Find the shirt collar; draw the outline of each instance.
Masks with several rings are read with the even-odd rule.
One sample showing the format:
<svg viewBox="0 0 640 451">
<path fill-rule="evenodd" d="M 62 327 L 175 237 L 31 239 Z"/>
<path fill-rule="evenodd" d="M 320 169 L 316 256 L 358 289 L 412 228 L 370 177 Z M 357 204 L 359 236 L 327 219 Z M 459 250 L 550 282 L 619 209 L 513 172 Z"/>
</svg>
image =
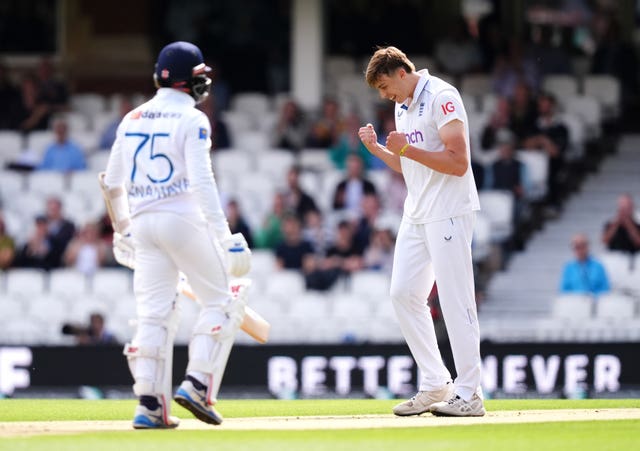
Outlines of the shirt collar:
<svg viewBox="0 0 640 451">
<path fill-rule="evenodd" d="M 173 101 L 179 102 L 183 102 L 191 106 L 195 106 L 195 100 L 188 94 L 179 90 L 172 88 L 163 87 L 158 89 L 156 95 L 158 98 L 165 99 L 169 99 Z"/>
<path fill-rule="evenodd" d="M 406 110 L 414 104 L 429 81 L 430 77 L 431 77 L 427 69 L 423 69 L 417 72 L 421 76 L 416 86 L 410 103 L 408 104 L 404 103 L 400 107 Z"/>
</svg>

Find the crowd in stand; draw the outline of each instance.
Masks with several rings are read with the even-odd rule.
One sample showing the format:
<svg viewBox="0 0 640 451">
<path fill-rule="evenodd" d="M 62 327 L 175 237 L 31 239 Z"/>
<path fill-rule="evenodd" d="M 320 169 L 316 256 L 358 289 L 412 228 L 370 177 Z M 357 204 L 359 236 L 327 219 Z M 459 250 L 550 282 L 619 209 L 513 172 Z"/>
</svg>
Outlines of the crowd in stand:
<svg viewBox="0 0 640 451">
<path fill-rule="evenodd" d="M 357 111 L 342 111 L 336 98 L 326 98 L 317 114 L 305 111 L 292 98 L 284 102 L 270 134 L 271 146 L 298 154 L 304 148 L 324 149 L 337 170 L 343 170 L 344 178 L 333 187 L 333 199 L 329 211 L 319 208 L 318 193 L 305 192 L 298 181 L 302 168 L 295 166 L 288 169 L 286 188 L 275 193 L 270 211 L 258 228 L 252 229 L 242 214 L 243 205 L 229 193 L 226 208 L 232 232 L 243 232 L 251 247 L 273 250 L 279 268 L 297 270 L 304 275 L 308 289 L 329 290 L 339 279 L 362 269 L 390 272 L 394 244 L 394 224 L 386 217 L 399 218 L 406 189 L 399 174 L 390 173 L 388 186 L 376 186 L 367 176 L 367 171 L 384 171 L 383 163 L 366 151 L 355 132 L 363 122 Z M 529 207 L 525 194 L 528 176 L 524 164 L 517 159 L 516 150 L 543 153 L 549 160 L 547 197 L 542 201 L 548 214 L 558 214 L 566 191 L 569 168 L 566 155 L 570 140 L 569 128 L 560 119 L 558 99 L 540 89 L 542 77 L 549 73 L 570 73 L 567 59 L 553 52 L 546 35 L 526 48 L 519 42 L 505 40 L 495 46 L 489 59 L 459 27 L 455 27 L 451 36 L 438 45 L 435 58 L 453 76 L 484 68 L 491 74 L 491 85 L 496 98 L 494 109 L 482 128 L 480 140 L 472 149 L 473 169 L 478 189 L 510 190 L 515 199 L 515 223 L 526 221 Z M 7 67 L 0 65 L 0 128 L 27 132 L 52 128 L 56 137 L 47 148 L 41 161 L 15 161 L 12 168 L 67 172 L 87 169 L 86 152 L 69 138 L 68 123 L 54 115 L 69 110 L 69 90 L 65 82 L 55 78 L 51 61 L 44 59 L 33 74 L 24 75 L 19 86 L 12 86 Z M 50 269 L 68 266 L 90 275 L 100 267 L 113 265 L 110 229 L 106 215 L 86 224 L 75 224 L 64 218 L 61 199 L 50 197 L 41 215 L 34 217 L 31 234 L 25 243 L 16 243 L 7 234 L 0 216 L 0 268 L 31 267 Z M 628 206 L 606 227 L 603 239 L 614 248 L 622 246 L 635 252 L 640 246 L 640 226 L 629 217 Z M 212 98 L 200 107 L 211 119 L 215 152 L 231 147 L 233 138 Z M 375 126 L 381 141 L 394 127 L 393 108 L 373 106 L 376 110 Z M 101 130 L 100 148 L 109 148 L 115 136 L 118 119 Z M 594 59 L 594 71 L 608 70 L 597 65 L 605 57 Z M 124 101 L 120 116 L 134 106 Z"/>
</svg>

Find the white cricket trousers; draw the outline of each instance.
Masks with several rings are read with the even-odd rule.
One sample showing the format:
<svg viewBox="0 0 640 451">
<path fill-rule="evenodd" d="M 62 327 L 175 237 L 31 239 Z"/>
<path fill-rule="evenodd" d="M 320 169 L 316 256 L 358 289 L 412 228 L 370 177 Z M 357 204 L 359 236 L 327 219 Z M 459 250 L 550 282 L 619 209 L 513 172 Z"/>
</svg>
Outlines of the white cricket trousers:
<svg viewBox="0 0 640 451">
<path fill-rule="evenodd" d="M 481 383 L 481 360 L 479 346 L 479 329 L 478 325 L 471 251 L 471 245 L 475 216 L 473 212 L 444 220 L 425 224 L 411 224 L 402 220 L 396 242 L 390 292 L 401 330 L 420 371 L 419 390 L 434 390 L 451 381 L 451 375 L 442 360 L 427 299 L 435 279 L 438 289 L 439 301 L 452 350 L 457 376 L 455 383 L 455 393 L 468 401 L 479 388 Z"/>
<path fill-rule="evenodd" d="M 166 329 L 160 325 L 171 313 L 180 271 L 184 273 L 201 304 L 201 309 L 196 326 L 208 326 L 212 328 L 223 323 L 226 318 L 222 308 L 231 298 L 223 248 L 208 229 L 205 220 L 201 217 L 168 212 L 147 212 L 132 218 L 132 231 L 135 247 L 134 291 L 137 304 L 137 314 L 138 324 L 133 343 L 140 346 L 159 347 L 174 345 L 166 342 Z M 216 342 L 213 336 L 197 335 L 191 340 L 189 347 L 189 359 L 209 360 Z M 156 380 L 157 360 L 149 358 L 137 358 L 134 379 L 161 383 Z"/>
</svg>

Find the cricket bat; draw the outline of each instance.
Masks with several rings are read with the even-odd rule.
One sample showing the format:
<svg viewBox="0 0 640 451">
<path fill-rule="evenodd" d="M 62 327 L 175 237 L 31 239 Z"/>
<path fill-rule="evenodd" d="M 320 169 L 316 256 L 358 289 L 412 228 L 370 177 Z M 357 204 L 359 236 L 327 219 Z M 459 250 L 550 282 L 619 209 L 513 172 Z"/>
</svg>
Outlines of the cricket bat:
<svg viewBox="0 0 640 451">
<path fill-rule="evenodd" d="M 270 328 L 270 323 L 264 319 L 261 315 L 248 306 L 245 306 L 245 315 L 242 323 L 240 327 L 241 329 L 259 343 L 263 344 L 268 341 Z M 181 277 L 178 287 L 178 291 L 193 301 L 197 301 L 197 297 L 188 283 L 185 277 Z M 232 293 L 233 291 L 233 281 L 232 283 Z"/>
</svg>

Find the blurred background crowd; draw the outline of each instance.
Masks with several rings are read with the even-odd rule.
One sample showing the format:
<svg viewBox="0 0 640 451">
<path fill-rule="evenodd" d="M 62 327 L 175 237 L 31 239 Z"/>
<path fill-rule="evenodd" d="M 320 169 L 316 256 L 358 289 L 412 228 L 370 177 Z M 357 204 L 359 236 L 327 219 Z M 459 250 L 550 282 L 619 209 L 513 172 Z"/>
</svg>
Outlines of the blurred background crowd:
<svg viewBox="0 0 640 451">
<path fill-rule="evenodd" d="M 402 178 L 368 153 L 358 140 L 357 129 L 366 122 L 373 122 L 382 143 L 394 126 L 393 105 L 378 98 L 364 81 L 363 71 L 375 45 L 396 45 L 406 52 L 415 64 L 459 88 L 469 116 L 473 172 L 482 202 L 473 246 L 478 301 L 485 339 L 638 339 L 640 315 L 640 219 L 633 200 L 639 195 L 640 139 L 636 136 L 640 105 L 638 59 L 640 48 L 640 5 L 634 1 L 581 0 L 520 2 L 479 0 L 449 2 L 328 0 L 323 3 L 322 101 L 309 107 L 292 94 L 290 45 L 293 9 L 305 1 L 241 2 L 136 2 L 129 18 L 116 17 L 118 8 L 80 1 L 3 1 L 0 28 L 0 297 L 1 342 L 65 343 L 59 325 L 71 321 L 86 321 L 91 313 L 103 312 L 116 336 L 127 339 L 126 319 L 132 316 L 131 273 L 115 264 L 111 249 L 111 229 L 98 189 L 97 172 L 104 169 L 120 118 L 153 95 L 151 76 L 155 54 L 167 42 L 180 39 L 197 43 L 214 69 L 213 95 L 200 107 L 210 118 L 213 131 L 213 168 L 232 231 L 243 233 L 254 251 L 252 304 L 283 329 L 274 328 L 274 342 L 399 341 L 387 292 L 395 236 L 406 192 Z M 310 316 L 332 320 L 293 328 L 286 318 Z M 436 287 L 428 294 L 435 319 L 439 318 Z M 612 329 L 612 316 L 631 321 Z M 100 36 L 99 45 L 91 46 L 82 39 Z"/>
</svg>

